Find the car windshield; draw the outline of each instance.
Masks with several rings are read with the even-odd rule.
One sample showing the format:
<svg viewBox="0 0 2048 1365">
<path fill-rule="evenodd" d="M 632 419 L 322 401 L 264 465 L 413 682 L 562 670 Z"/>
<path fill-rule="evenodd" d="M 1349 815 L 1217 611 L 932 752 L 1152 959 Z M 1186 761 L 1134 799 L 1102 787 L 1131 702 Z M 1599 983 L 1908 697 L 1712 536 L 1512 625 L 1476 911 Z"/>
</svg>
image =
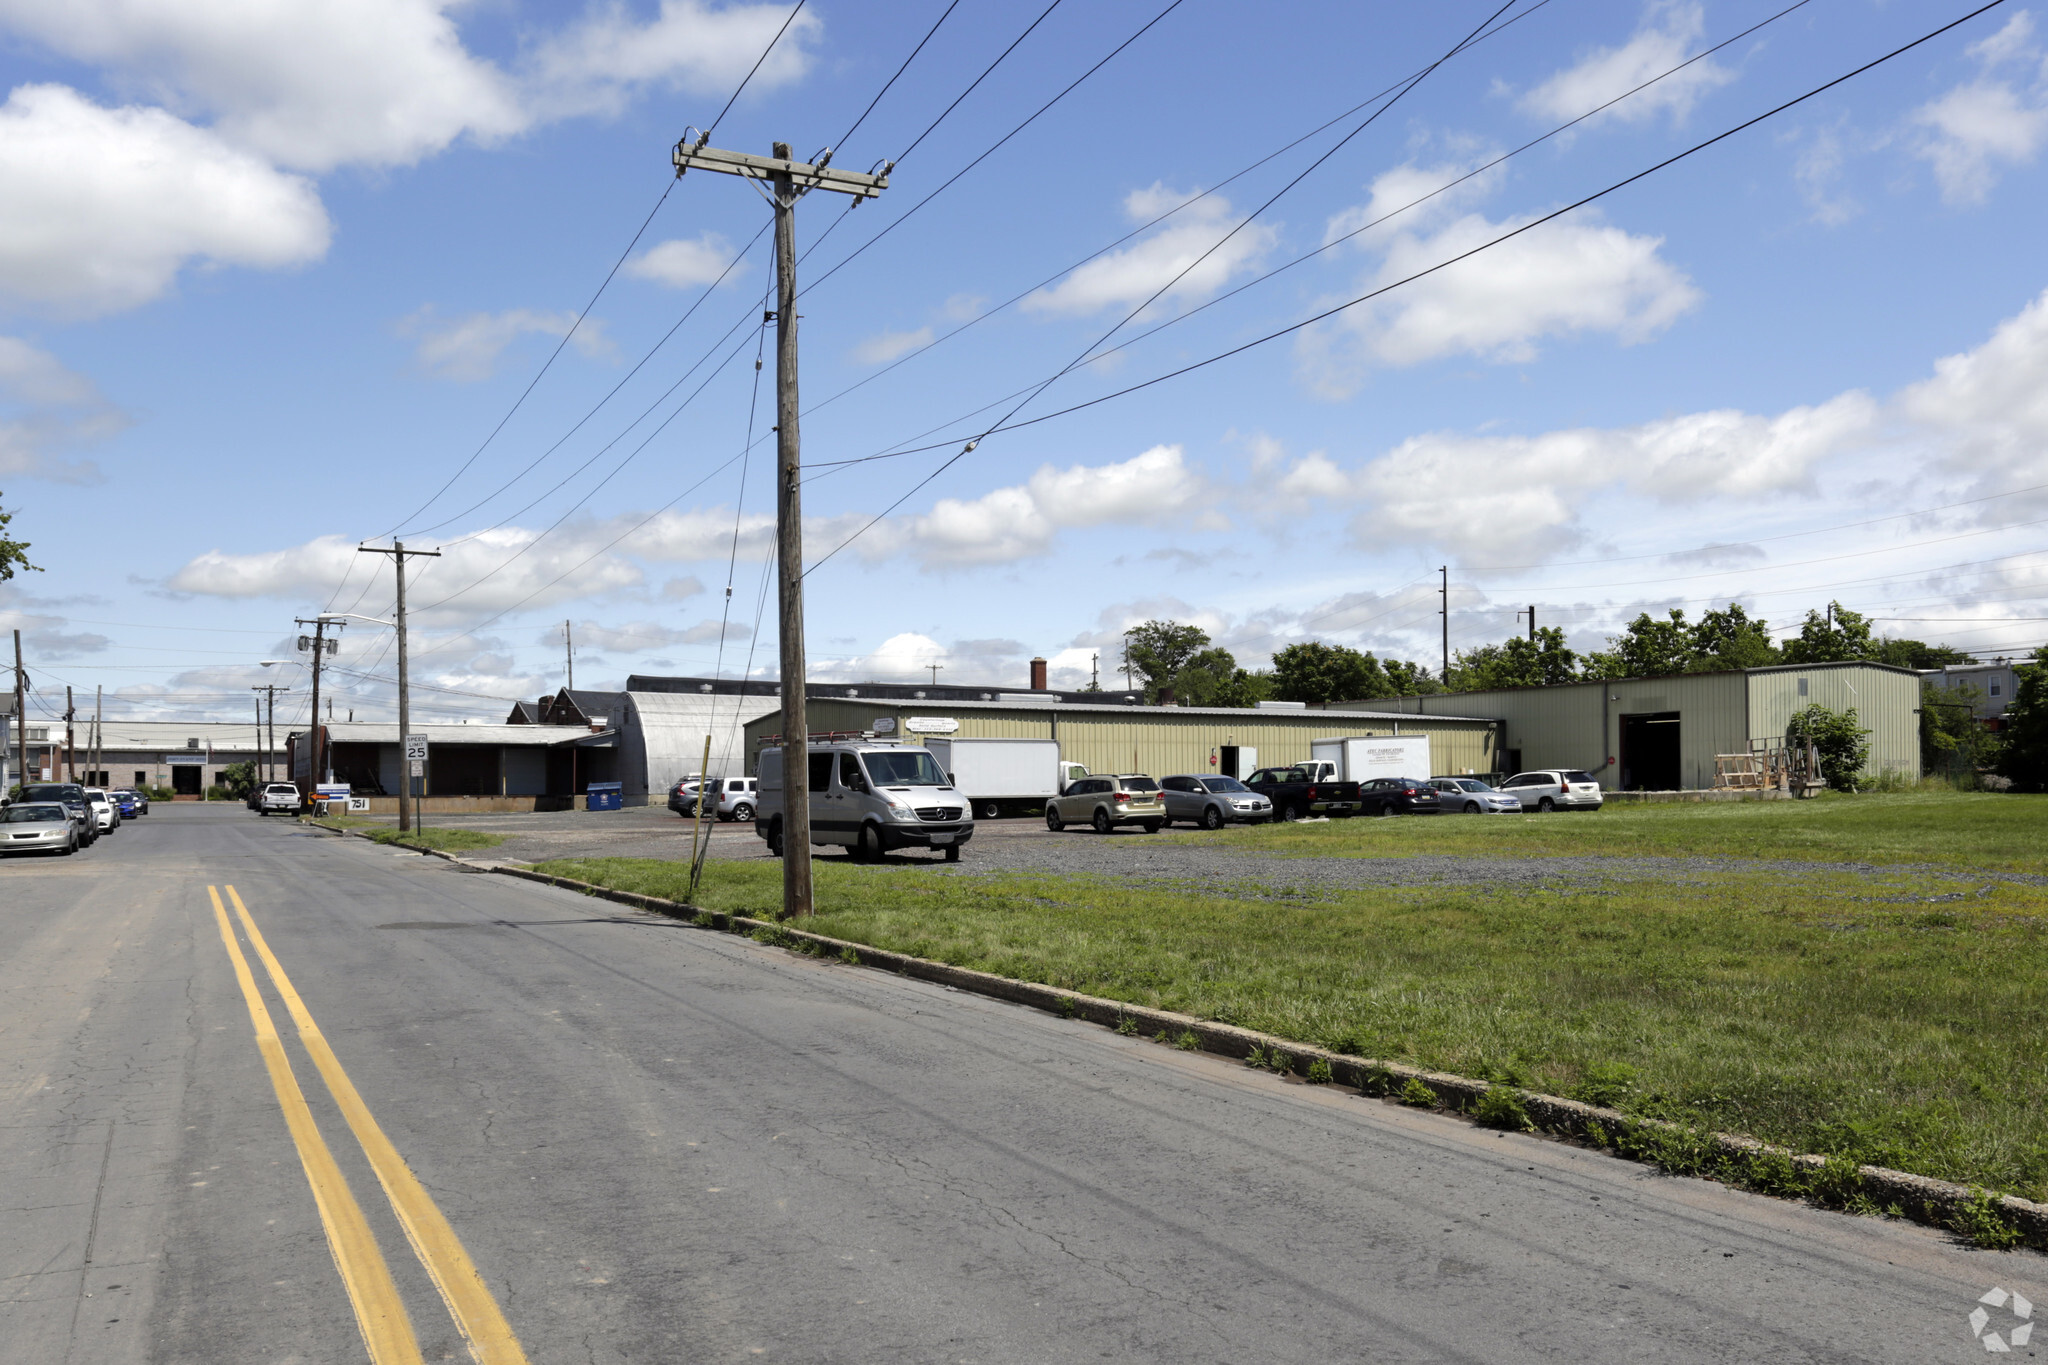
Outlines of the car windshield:
<svg viewBox="0 0 2048 1365">
<path fill-rule="evenodd" d="M 1219 776 L 1201 778 L 1202 785 L 1211 793 L 1223 793 L 1244 792 L 1249 790 L 1234 777 Z"/>
<path fill-rule="evenodd" d="M 906 749 L 892 752 L 868 752 L 863 758 L 871 781 L 878 786 L 949 786 L 947 777 L 930 753 L 921 749 Z"/>
<path fill-rule="evenodd" d="M 69 817 L 60 805 L 15 805 L 0 813 L 0 820 L 9 823 L 40 823 L 65 822 Z"/>
<path fill-rule="evenodd" d="M 1595 781 L 1591 774 L 1585 771 L 1571 770 L 1562 773 L 1563 781 L 1577 783 L 1589 783 Z"/>
<path fill-rule="evenodd" d="M 1157 783 L 1149 777 L 1129 777 L 1123 779 L 1121 784 L 1124 790 L 1150 792 L 1159 790 Z"/>
<path fill-rule="evenodd" d="M 1462 779 L 1457 783 L 1464 790 L 1470 792 L 1484 792 L 1493 790 L 1488 783 L 1474 779 Z"/>
</svg>

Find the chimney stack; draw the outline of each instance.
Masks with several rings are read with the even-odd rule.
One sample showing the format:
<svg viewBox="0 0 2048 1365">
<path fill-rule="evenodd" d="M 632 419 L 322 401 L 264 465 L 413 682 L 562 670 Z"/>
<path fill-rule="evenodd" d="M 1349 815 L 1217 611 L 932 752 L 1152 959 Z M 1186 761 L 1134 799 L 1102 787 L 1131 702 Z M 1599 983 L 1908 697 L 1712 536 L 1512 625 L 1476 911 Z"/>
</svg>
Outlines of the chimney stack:
<svg viewBox="0 0 2048 1365">
<path fill-rule="evenodd" d="M 1030 662 L 1030 691 L 1048 691 L 1047 678 L 1047 660 L 1042 657 L 1034 657 Z"/>
</svg>

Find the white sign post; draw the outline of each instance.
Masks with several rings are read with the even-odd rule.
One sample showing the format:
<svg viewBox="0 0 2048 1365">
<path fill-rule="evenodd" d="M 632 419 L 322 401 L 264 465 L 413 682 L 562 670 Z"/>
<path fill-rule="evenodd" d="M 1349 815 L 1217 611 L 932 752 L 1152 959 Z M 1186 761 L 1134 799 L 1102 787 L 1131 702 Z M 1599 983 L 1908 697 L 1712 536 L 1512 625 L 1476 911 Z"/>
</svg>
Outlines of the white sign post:
<svg viewBox="0 0 2048 1365">
<path fill-rule="evenodd" d="M 407 770 L 404 779 L 412 799 L 412 813 L 415 830 L 421 827 L 421 797 L 424 793 L 424 781 L 414 786 L 415 781 L 423 778 L 429 755 L 429 737 L 423 733 L 402 736 L 402 743 Z"/>
</svg>

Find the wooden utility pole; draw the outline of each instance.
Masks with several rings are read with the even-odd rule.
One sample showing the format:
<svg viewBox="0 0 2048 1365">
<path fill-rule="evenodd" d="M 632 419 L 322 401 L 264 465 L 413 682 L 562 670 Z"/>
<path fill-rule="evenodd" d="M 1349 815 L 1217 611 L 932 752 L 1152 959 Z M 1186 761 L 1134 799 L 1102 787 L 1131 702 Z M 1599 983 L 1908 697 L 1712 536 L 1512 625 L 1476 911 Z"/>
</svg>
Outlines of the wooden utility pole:
<svg viewBox="0 0 2048 1365">
<path fill-rule="evenodd" d="M 19 629 L 14 629 L 13 634 L 15 661 L 15 708 L 20 756 L 20 784 L 26 786 L 28 782 L 29 762 L 26 720 L 26 675 L 23 659 L 21 633 Z"/>
<path fill-rule="evenodd" d="M 322 735 L 323 727 L 320 712 L 320 678 L 323 656 L 330 650 L 324 633 L 329 621 L 324 615 L 311 620 L 296 618 L 297 625 L 315 625 L 315 634 L 309 642 L 313 657 L 311 691 L 310 724 L 308 736 L 309 752 L 309 786 L 316 788 L 324 779 Z M 308 637 L 300 636 L 298 643 L 302 651 L 309 647 Z M 334 622 L 338 630 L 342 623 Z M 311 796 L 310 791 L 301 796 Z"/>
<path fill-rule="evenodd" d="M 565 689 L 572 691 L 574 687 L 573 674 L 573 641 L 572 622 L 566 619 L 564 624 L 565 638 Z"/>
<path fill-rule="evenodd" d="M 75 711 L 72 687 L 67 684 L 66 691 L 65 728 L 63 780 L 74 783 L 77 781 L 74 724 Z"/>
<path fill-rule="evenodd" d="M 771 158 L 707 148 L 708 132 L 692 139 L 687 135 L 676 145 L 672 159 L 678 178 L 691 169 L 718 171 L 771 185 L 777 272 L 777 307 L 769 316 L 777 325 L 777 506 L 783 816 L 781 843 L 784 862 L 784 917 L 808 916 L 814 907 L 812 894 L 805 652 L 802 586 L 803 571 L 801 515 L 796 262 L 794 211 L 797 200 L 815 188 L 855 195 L 855 202 L 880 196 L 893 163 L 872 174 L 830 170 L 831 150 L 824 151 L 815 164 L 793 162 L 789 143 L 775 142 Z"/>
<path fill-rule="evenodd" d="M 407 551 L 402 542 L 394 541 L 393 548 L 359 547 L 359 552 L 389 555 L 393 559 L 396 577 L 396 604 L 395 623 L 398 665 L 398 728 L 402 771 L 399 798 L 399 831 L 410 831 L 413 827 L 415 810 L 412 790 L 413 776 L 410 762 L 404 755 L 405 739 L 410 732 L 407 615 L 404 563 L 408 557 L 440 557 L 440 551 Z"/>
<path fill-rule="evenodd" d="M 103 730 L 103 685 L 96 685 L 95 711 L 93 727 L 93 737 L 89 760 L 91 768 L 99 780 L 95 785 L 106 788 L 111 786 L 107 774 L 99 769 L 104 757 Z"/>
<path fill-rule="evenodd" d="M 265 692 L 268 721 L 268 737 L 266 743 L 263 734 L 259 728 L 259 743 L 264 749 L 264 769 L 266 782 L 275 780 L 275 715 L 274 711 L 275 695 L 278 691 L 291 692 L 292 688 L 273 685 L 252 685 L 252 691 Z M 259 711 L 259 725 L 261 715 Z"/>
<path fill-rule="evenodd" d="M 1518 619 L 1526 614 L 1528 621 L 1528 639 L 1533 644 L 1536 640 L 1536 609 L 1535 604 L 1531 604 L 1527 607 L 1526 612 L 1520 611 L 1516 613 Z"/>
</svg>

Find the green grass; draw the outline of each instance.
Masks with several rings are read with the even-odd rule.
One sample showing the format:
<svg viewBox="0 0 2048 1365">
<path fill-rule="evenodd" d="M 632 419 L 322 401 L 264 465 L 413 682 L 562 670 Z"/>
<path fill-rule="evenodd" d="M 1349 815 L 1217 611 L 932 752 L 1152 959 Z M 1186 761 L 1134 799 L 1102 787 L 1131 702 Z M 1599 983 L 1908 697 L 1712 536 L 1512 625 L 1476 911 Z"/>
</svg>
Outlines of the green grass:
<svg viewBox="0 0 2048 1365">
<path fill-rule="evenodd" d="M 2037 1198 L 2048 1196 L 2048 892 L 1945 875 L 1719 873 L 1678 882 L 1619 881 L 1587 891 L 1373 890 L 1308 899 L 1229 900 L 1118 880 L 1012 874 L 965 877 L 818 863 L 818 933 L 1081 992 L 1218 1019 L 1344 1052 L 1436 1068 Z M 697 901 L 707 909 L 770 917 L 780 900 L 780 864 L 712 863 Z M 654 859 L 544 862 L 539 871 L 679 899 L 688 866 Z M 1532 823 L 1595 828 L 1606 816 Z"/>
<path fill-rule="evenodd" d="M 1284 856 L 1402 857 L 1429 854 L 1477 856 L 1689 856 L 1935 864 L 2048 874 L 2048 797 L 1990 793 L 1915 792 L 1902 794 L 1823 795 L 1804 801 L 1610 805 L 1600 811 L 1510 816 L 1356 819 L 1313 824 L 1257 826 L 1195 837 L 1224 840 L 1245 850 Z"/>
<path fill-rule="evenodd" d="M 369 817 L 329 816 L 312 822 L 327 828 L 362 831 L 379 844 L 429 848 L 449 852 L 471 851 L 496 847 L 504 843 L 507 836 L 473 830 L 432 827 L 418 828 L 402 834 L 395 827 Z"/>
</svg>

